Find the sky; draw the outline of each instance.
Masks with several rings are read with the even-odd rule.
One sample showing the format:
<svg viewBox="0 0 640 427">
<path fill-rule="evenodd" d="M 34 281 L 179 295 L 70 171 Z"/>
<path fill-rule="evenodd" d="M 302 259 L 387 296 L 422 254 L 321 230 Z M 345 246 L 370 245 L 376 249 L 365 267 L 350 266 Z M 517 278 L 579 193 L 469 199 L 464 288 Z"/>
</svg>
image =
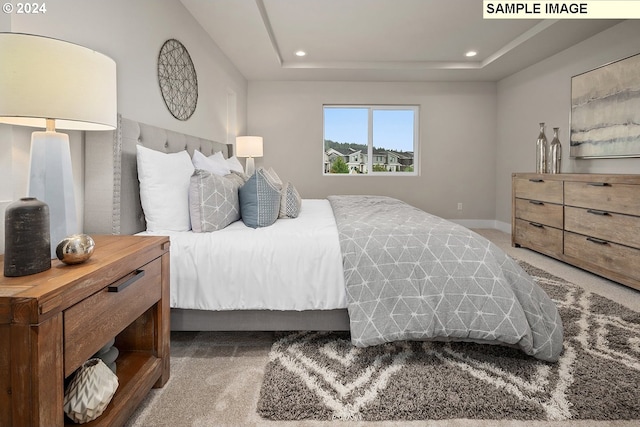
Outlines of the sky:
<svg viewBox="0 0 640 427">
<path fill-rule="evenodd" d="M 410 110 L 373 110 L 373 145 L 378 148 L 383 148 L 401 151 L 413 151 L 413 118 L 414 112 Z M 341 142 L 356 143 L 366 145 L 368 140 L 367 134 L 368 130 L 367 122 L 368 112 L 367 108 L 349 107 L 324 107 L 324 113 L 325 139 Z"/>
</svg>

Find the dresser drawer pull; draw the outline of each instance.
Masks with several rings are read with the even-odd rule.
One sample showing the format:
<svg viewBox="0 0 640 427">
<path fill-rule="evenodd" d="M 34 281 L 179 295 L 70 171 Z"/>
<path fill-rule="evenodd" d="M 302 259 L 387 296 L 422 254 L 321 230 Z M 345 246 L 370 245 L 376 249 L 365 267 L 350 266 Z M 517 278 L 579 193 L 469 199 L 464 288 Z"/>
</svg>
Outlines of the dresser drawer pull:
<svg viewBox="0 0 640 427">
<path fill-rule="evenodd" d="M 543 205 L 545 204 L 541 201 L 533 200 L 529 200 L 529 203 L 536 205 Z"/>
<path fill-rule="evenodd" d="M 145 275 L 145 271 L 143 270 L 136 270 L 135 275 L 130 278 L 126 281 L 121 283 L 118 285 L 114 285 L 108 286 L 108 292 L 119 292 L 124 290 L 124 289 L 132 284 L 141 278 Z"/>
<path fill-rule="evenodd" d="M 591 237 L 587 237 L 586 240 L 590 241 L 597 244 L 604 245 L 608 244 L 608 242 L 604 240 L 599 239 Z"/>
<path fill-rule="evenodd" d="M 586 185 L 602 187 L 609 186 L 611 185 L 609 183 L 601 182 L 590 182 Z"/>
<path fill-rule="evenodd" d="M 545 225 L 535 222 L 529 222 L 529 224 L 535 227 L 539 228 L 543 228 L 544 226 Z"/>
<path fill-rule="evenodd" d="M 531 182 L 540 183 L 544 182 L 544 180 L 540 178 L 530 178 L 529 181 Z"/>
<path fill-rule="evenodd" d="M 609 212 L 600 210 L 592 209 L 588 209 L 587 212 L 591 214 L 597 215 L 604 216 L 610 215 Z"/>
</svg>

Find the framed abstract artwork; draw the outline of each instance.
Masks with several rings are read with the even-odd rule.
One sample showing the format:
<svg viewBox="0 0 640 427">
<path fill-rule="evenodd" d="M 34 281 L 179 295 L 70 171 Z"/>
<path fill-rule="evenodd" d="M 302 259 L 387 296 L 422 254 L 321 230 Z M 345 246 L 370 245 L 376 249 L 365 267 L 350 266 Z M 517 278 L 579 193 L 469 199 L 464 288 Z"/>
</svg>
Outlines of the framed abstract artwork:
<svg viewBox="0 0 640 427">
<path fill-rule="evenodd" d="M 576 158 L 636 157 L 640 157 L 640 53 L 572 77 L 571 82 L 571 113 L 570 156 Z"/>
</svg>

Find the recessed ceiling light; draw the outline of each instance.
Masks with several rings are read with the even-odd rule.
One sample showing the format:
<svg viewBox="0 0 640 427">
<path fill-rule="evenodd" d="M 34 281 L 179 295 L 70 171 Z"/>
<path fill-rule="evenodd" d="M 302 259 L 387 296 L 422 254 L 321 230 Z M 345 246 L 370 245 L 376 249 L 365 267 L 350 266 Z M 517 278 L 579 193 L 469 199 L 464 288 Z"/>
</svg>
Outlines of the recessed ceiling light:
<svg viewBox="0 0 640 427">
<path fill-rule="evenodd" d="M 477 52 L 475 51 L 469 51 L 464 55 L 467 57 L 473 57 L 477 55 Z"/>
<path fill-rule="evenodd" d="M 299 50 L 295 52 L 295 55 L 299 57 L 302 57 L 306 55 L 306 52 L 302 50 Z"/>
</svg>

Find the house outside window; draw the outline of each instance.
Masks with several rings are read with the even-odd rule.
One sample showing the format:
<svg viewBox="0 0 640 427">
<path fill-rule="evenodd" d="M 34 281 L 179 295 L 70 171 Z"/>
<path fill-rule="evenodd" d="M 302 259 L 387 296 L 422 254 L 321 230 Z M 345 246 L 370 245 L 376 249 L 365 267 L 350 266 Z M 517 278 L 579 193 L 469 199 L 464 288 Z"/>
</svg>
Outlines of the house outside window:
<svg viewBox="0 0 640 427">
<path fill-rule="evenodd" d="M 324 105 L 323 110 L 324 125 L 323 162 L 323 174 L 377 175 L 412 176 L 418 175 L 418 136 L 419 106 L 377 105 Z"/>
</svg>

